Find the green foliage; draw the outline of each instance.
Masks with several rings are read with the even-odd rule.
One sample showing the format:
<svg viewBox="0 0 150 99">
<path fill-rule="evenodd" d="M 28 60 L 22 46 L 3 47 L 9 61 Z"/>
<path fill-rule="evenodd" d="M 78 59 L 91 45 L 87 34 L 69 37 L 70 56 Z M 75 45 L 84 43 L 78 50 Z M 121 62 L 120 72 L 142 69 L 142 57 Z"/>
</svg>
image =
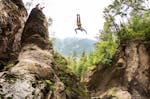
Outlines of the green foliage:
<svg viewBox="0 0 150 99">
<path fill-rule="evenodd" d="M 104 41 L 100 43 L 97 43 L 97 48 L 94 54 L 95 54 L 96 58 L 95 64 L 100 63 L 109 65 L 112 61 L 112 59 L 116 51 L 117 46 L 117 42 L 115 41 Z"/>
<path fill-rule="evenodd" d="M 70 82 L 70 79 L 66 77 L 64 76 L 66 75 L 62 76 L 59 77 L 61 81 L 66 85 L 64 86 L 71 86 L 72 82 L 71 80 Z"/>
<path fill-rule="evenodd" d="M 87 69 L 87 63 L 86 65 L 87 60 L 87 56 L 85 52 L 83 52 L 81 57 L 77 65 L 76 71 L 75 71 L 78 77 L 79 76 L 80 77 L 85 74 L 85 72 Z"/>
<path fill-rule="evenodd" d="M 104 9 L 104 15 L 105 21 L 103 29 L 100 31 L 101 35 L 99 36 L 100 40 L 100 43 L 97 43 L 95 52 L 93 54 L 92 60 L 94 63 L 92 64 L 96 64 L 100 63 L 109 65 L 112 61 L 112 59 L 114 55 L 117 50 L 117 47 L 119 43 L 127 40 L 136 39 L 149 39 L 150 37 L 150 12 L 147 7 L 144 6 L 144 4 L 148 1 L 138 0 L 114 0 L 108 7 Z M 119 20 L 120 22 L 120 23 L 118 22 Z M 118 42 L 119 41 L 121 42 Z"/>
<path fill-rule="evenodd" d="M 110 32 L 112 36 L 114 36 L 119 39 L 120 42 L 133 39 L 149 39 L 149 28 L 150 18 L 149 4 L 149 0 L 113 0 L 112 4 L 111 4 L 106 8 L 105 8 L 104 12 L 104 16 L 105 20 L 104 27 L 101 33 L 105 39 L 109 39 L 108 34 L 110 34 Z M 119 22 L 120 20 L 120 24 Z"/>
<path fill-rule="evenodd" d="M 146 40 L 150 40 L 150 28 L 148 28 L 147 31 L 145 29 L 145 35 L 144 36 Z"/>
<path fill-rule="evenodd" d="M 54 90 L 55 86 L 54 87 L 54 83 L 49 80 L 45 80 L 46 85 L 47 84 L 50 89 L 50 90 Z"/>
<path fill-rule="evenodd" d="M 68 66 L 67 60 L 58 53 L 56 52 L 54 52 L 54 57 L 55 63 L 57 66 L 59 71 L 58 74 L 60 79 L 66 86 L 70 86 L 70 84 L 72 83 L 71 80 L 67 77 L 67 73 L 68 74 L 73 76 L 72 72 Z"/>
<path fill-rule="evenodd" d="M 80 79 L 81 79 L 88 69 L 89 64 L 88 66 L 87 56 L 85 52 L 83 52 L 79 60 L 77 61 L 75 58 L 77 57 L 68 57 L 67 61 L 68 59 L 68 66 L 73 73 Z"/>
<path fill-rule="evenodd" d="M 137 16 L 133 16 L 130 21 L 130 25 L 129 23 L 127 23 L 121 27 L 118 33 L 118 34 L 120 41 L 125 41 L 131 39 L 140 39 L 138 38 L 143 39 L 149 39 L 150 37 L 150 11 L 146 11 L 148 12 L 144 12 L 143 14 Z"/>
<path fill-rule="evenodd" d="M 77 76 L 73 73 L 74 69 L 73 71 L 71 67 L 76 67 L 74 66 L 75 62 L 75 59 L 74 59 L 70 57 L 68 57 L 67 61 L 57 53 L 55 53 L 55 63 L 58 67 L 58 73 L 57 71 L 60 80 L 64 83 L 65 87 L 65 91 L 68 97 L 70 97 L 70 98 L 75 95 L 75 96 L 77 95 L 86 97 L 84 96 L 88 96 L 86 91 L 84 87 L 82 86 L 84 85 L 80 85 L 79 80 L 78 81 Z M 75 53 L 74 56 L 76 56 Z"/>
<path fill-rule="evenodd" d="M 66 59 L 59 54 L 60 53 L 54 52 L 54 57 L 55 63 L 58 67 L 61 71 L 62 70 L 66 71 L 68 68 L 67 67 L 67 63 Z"/>
<path fill-rule="evenodd" d="M 68 61 L 58 53 L 56 52 L 54 52 L 55 65 L 56 63 L 57 66 L 59 71 L 59 75 L 58 73 L 60 79 L 65 85 L 66 86 L 71 86 L 72 82 L 69 77 L 66 76 L 70 75 L 74 76 L 73 72 L 70 68 L 68 64 L 73 64 L 73 62 L 69 61 L 71 62 Z"/>
<path fill-rule="evenodd" d="M 110 65 L 112 61 L 112 59 L 117 49 L 118 44 L 117 43 L 115 40 L 111 40 L 107 38 L 105 40 L 107 41 L 98 42 L 96 45 L 96 50 L 88 56 L 85 52 L 83 52 L 79 60 L 78 61 L 74 60 L 74 57 L 68 57 L 68 66 L 73 73 L 77 75 L 78 78 L 82 81 L 83 76 L 90 70 L 94 69 L 95 68 L 97 64 L 102 63 L 100 64 L 105 64 Z"/>
<path fill-rule="evenodd" d="M 59 54 L 60 53 L 54 52 L 55 65 L 56 64 L 58 68 L 59 73 L 58 71 L 58 73 L 60 80 L 64 83 L 66 87 L 68 86 L 72 86 L 73 83 L 72 78 L 76 79 L 76 77 L 74 73 L 73 74 L 73 70 L 71 70 L 71 67 L 75 64 L 71 61 L 73 61 L 70 57 L 70 62 L 68 59 L 68 61 Z"/>
<path fill-rule="evenodd" d="M 4 68 L 2 71 L 6 71 L 15 65 L 13 64 L 15 63 L 8 63 Z"/>
</svg>

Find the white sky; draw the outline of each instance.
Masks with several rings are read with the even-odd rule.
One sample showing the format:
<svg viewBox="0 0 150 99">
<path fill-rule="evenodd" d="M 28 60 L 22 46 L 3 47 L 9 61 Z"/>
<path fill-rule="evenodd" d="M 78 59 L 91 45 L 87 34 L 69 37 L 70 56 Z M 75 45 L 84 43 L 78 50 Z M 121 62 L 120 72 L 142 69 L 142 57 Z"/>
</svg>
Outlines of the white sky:
<svg viewBox="0 0 150 99">
<path fill-rule="evenodd" d="M 53 23 L 51 27 L 49 29 L 49 33 L 55 32 L 55 36 L 62 38 L 69 37 L 77 37 L 92 38 L 97 34 L 98 34 L 100 29 L 102 29 L 104 20 L 103 21 L 103 17 L 102 12 L 104 7 L 108 6 L 108 4 L 110 4 L 112 0 L 74 0 L 33 0 L 35 3 L 32 5 L 34 6 L 39 3 L 42 5 L 40 6 L 45 6 L 45 8 L 43 10 L 47 17 L 51 17 L 53 19 Z M 80 14 L 81 19 L 82 27 L 86 29 L 88 33 L 88 35 L 87 35 L 83 32 L 78 31 L 78 34 L 75 33 L 74 29 L 77 28 L 76 23 L 76 14 Z M 25 1 L 29 1 L 27 0 L 22 0 Z"/>
</svg>

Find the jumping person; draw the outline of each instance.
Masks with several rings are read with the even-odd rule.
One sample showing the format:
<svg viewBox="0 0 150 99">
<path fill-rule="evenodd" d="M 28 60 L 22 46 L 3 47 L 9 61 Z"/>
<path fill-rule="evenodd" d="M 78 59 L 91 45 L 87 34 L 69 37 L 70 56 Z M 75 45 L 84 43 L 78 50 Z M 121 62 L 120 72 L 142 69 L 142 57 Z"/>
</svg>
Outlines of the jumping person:
<svg viewBox="0 0 150 99">
<path fill-rule="evenodd" d="M 75 31 L 77 35 L 77 30 L 80 30 L 81 32 L 84 31 L 87 35 L 87 31 L 83 28 L 82 29 L 80 18 L 80 14 L 77 14 L 77 29 L 76 27 Z"/>
</svg>

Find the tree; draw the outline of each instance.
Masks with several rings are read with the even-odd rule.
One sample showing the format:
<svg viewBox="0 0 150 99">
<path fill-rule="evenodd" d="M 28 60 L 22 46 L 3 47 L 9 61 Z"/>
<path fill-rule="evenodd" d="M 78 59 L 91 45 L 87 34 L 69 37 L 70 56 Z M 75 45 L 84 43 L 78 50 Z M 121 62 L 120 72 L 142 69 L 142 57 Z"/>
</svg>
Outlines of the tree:
<svg viewBox="0 0 150 99">
<path fill-rule="evenodd" d="M 81 79 L 83 75 L 84 75 L 87 70 L 87 56 L 85 51 L 84 51 L 81 56 L 79 61 L 78 61 L 76 70 L 75 71 L 78 77 Z"/>
</svg>

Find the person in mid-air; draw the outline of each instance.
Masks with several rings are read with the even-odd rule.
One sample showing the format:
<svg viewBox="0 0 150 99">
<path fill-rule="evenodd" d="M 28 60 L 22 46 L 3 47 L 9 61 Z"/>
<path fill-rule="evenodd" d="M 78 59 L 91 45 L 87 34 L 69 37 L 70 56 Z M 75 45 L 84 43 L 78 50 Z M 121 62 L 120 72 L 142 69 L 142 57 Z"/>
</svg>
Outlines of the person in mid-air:
<svg viewBox="0 0 150 99">
<path fill-rule="evenodd" d="M 75 31 L 77 35 L 77 30 L 80 30 L 81 32 L 84 31 L 87 35 L 87 31 L 83 28 L 82 29 L 80 18 L 80 14 L 77 14 L 77 29 L 76 27 Z"/>
</svg>

